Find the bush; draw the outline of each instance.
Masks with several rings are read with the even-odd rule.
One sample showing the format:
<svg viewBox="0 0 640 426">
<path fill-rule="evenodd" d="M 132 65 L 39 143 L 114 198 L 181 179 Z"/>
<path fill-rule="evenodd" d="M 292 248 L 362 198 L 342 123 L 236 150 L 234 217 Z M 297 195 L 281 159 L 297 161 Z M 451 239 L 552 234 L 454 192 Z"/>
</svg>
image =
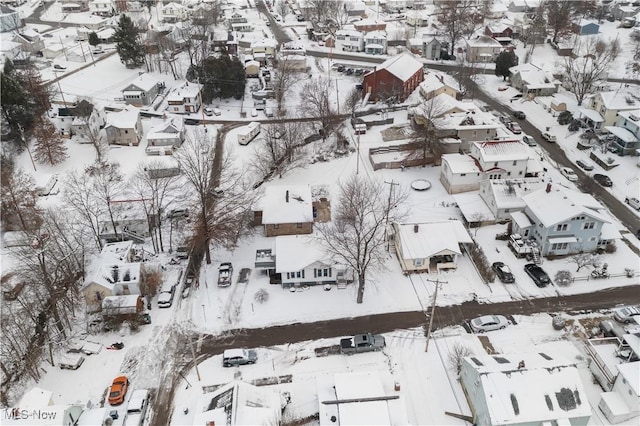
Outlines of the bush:
<svg viewBox="0 0 640 426">
<path fill-rule="evenodd" d="M 555 284 L 561 286 L 567 286 L 571 284 L 573 280 L 573 277 L 570 271 L 566 270 L 561 270 L 557 272 L 557 273 L 554 280 Z"/>
<path fill-rule="evenodd" d="M 617 248 L 616 244 L 614 242 L 610 242 L 612 243 L 607 244 L 605 248 L 605 252 L 609 254 L 612 254 L 616 252 Z"/>
<path fill-rule="evenodd" d="M 488 282 L 495 282 L 495 274 L 486 256 L 481 248 L 476 244 L 474 244 L 470 251 L 472 260 L 476 266 L 482 278 Z"/>
<path fill-rule="evenodd" d="M 262 289 L 261 289 L 256 292 L 254 296 L 254 300 L 258 303 L 263 303 L 269 300 L 269 294 L 266 290 Z"/>
<path fill-rule="evenodd" d="M 575 119 L 573 120 L 572 120 L 568 128 L 569 131 L 574 132 L 579 130 L 580 128 L 580 121 Z"/>
<path fill-rule="evenodd" d="M 557 120 L 560 125 L 566 125 L 572 123 L 573 117 L 572 113 L 569 111 L 563 111 L 563 112 L 559 114 Z"/>
</svg>

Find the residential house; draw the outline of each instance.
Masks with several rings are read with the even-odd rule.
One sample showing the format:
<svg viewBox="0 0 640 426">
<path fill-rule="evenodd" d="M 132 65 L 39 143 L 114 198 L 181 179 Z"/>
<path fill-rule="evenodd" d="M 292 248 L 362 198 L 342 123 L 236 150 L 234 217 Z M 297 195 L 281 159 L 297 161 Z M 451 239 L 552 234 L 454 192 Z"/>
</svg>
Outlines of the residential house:
<svg viewBox="0 0 640 426">
<path fill-rule="evenodd" d="M 92 104 L 85 100 L 81 100 L 74 109 L 74 117 L 70 129 L 71 135 L 75 135 L 77 136 L 76 140 L 80 143 L 92 143 L 98 138 L 100 138 L 100 130 L 105 127 L 106 120 L 104 112 L 94 107 Z"/>
<path fill-rule="evenodd" d="M 520 212 L 511 213 L 512 225 L 512 234 L 519 234 L 522 238 L 535 240 L 542 256 L 555 255 L 567 255 L 584 252 L 591 252 L 615 243 L 615 239 L 620 238 L 620 234 L 611 223 L 610 219 L 603 212 L 603 207 L 591 195 L 548 183 L 545 189 L 541 189 L 530 193 L 522 197 L 526 207 Z"/>
<path fill-rule="evenodd" d="M 188 9 L 180 3 L 171 2 L 161 7 L 160 11 L 161 13 L 161 18 L 160 18 L 162 22 L 168 22 L 173 23 L 183 21 L 188 18 Z"/>
<path fill-rule="evenodd" d="M 541 96 L 549 96 L 557 93 L 561 83 L 549 72 L 545 71 L 531 63 L 518 65 L 510 68 L 510 80 L 513 87 L 519 90 L 525 95 L 531 94 Z"/>
<path fill-rule="evenodd" d="M 247 23 L 248 21 L 247 17 L 243 14 L 234 9 L 228 19 L 229 24 L 243 23 Z"/>
<path fill-rule="evenodd" d="M 502 128 L 494 119 L 492 115 L 486 112 L 481 111 L 474 104 L 457 101 L 454 105 L 458 105 L 462 112 L 459 112 L 452 109 L 446 114 L 431 120 L 435 127 L 440 138 L 456 138 L 459 142 L 459 152 L 468 152 L 470 148 L 470 142 L 475 141 L 485 141 L 495 139 L 498 135 L 498 130 Z M 443 95 L 439 95 L 437 99 L 446 99 Z M 451 99 L 447 103 L 454 103 Z"/>
<path fill-rule="evenodd" d="M 508 5 L 508 10 L 511 12 L 515 13 L 519 13 L 528 12 L 530 8 L 528 5 L 526 0 L 512 0 Z"/>
<path fill-rule="evenodd" d="M 283 56 L 290 55 L 299 55 L 306 56 L 306 51 L 305 46 L 299 42 L 295 41 L 284 43 L 280 46 L 279 54 Z"/>
<path fill-rule="evenodd" d="M 3 4 L 0 4 L 0 32 L 7 32 L 17 30 L 24 25 L 21 18 L 19 12 Z M 3 41 L 3 44 L 9 42 L 7 41 Z"/>
<path fill-rule="evenodd" d="M 374 20 L 370 19 L 361 19 L 363 20 L 357 21 L 352 24 L 355 30 L 364 33 L 378 31 L 385 32 L 387 24 L 383 21 Z"/>
<path fill-rule="evenodd" d="M 460 376 L 460 381 L 473 415 L 473 424 L 514 426 L 518 425 L 561 425 L 586 426 L 591 416 L 591 408 L 588 402 L 588 397 L 580 376 L 576 363 L 545 352 L 534 353 L 486 355 L 476 355 L 463 358 Z"/>
<path fill-rule="evenodd" d="M 640 376 L 640 361 L 617 364 L 618 374 L 615 379 L 613 387 L 610 392 L 605 392 L 601 394 L 601 398 L 598 406 L 610 422 L 614 424 L 623 423 L 638 417 L 640 414 L 640 382 L 638 379 Z M 633 336 L 637 339 L 633 334 L 628 336 Z"/>
<path fill-rule="evenodd" d="M 108 17 L 114 15 L 116 10 L 116 6 L 112 0 L 91 0 L 89 3 L 89 11 L 95 15 Z"/>
<path fill-rule="evenodd" d="M 276 236 L 275 243 L 275 274 L 272 278 L 271 283 L 281 284 L 283 288 L 316 285 L 335 284 L 341 287 L 353 281 L 353 276 L 347 266 L 335 263 L 324 249 L 319 241 L 310 236 L 296 235 Z"/>
<path fill-rule="evenodd" d="M 20 30 L 13 35 L 12 41 L 21 44 L 23 52 L 34 54 L 43 50 L 45 46 L 44 41 L 40 34 L 31 29 L 23 29 L 25 30 Z"/>
<path fill-rule="evenodd" d="M 416 10 L 407 14 L 405 19 L 407 25 L 415 28 L 420 27 L 425 27 L 429 26 L 430 20 L 431 20 L 432 14 L 425 10 Z"/>
<path fill-rule="evenodd" d="M 282 414 L 287 401 L 279 391 L 270 386 L 256 386 L 237 380 L 218 387 L 215 391 L 205 393 L 198 398 L 192 424 L 196 426 L 207 425 L 238 425 L 253 424 L 257 425 L 266 424 L 280 424 Z"/>
<path fill-rule="evenodd" d="M 616 152 L 621 155 L 636 155 L 638 149 L 640 149 L 640 109 L 636 109 L 634 110 L 630 110 L 622 111 L 618 113 L 619 118 L 616 126 L 605 126 L 605 130 L 609 132 L 612 137 L 612 143 L 611 147 L 615 148 Z"/>
<path fill-rule="evenodd" d="M 129 107 L 119 112 L 114 112 L 107 114 L 105 129 L 107 137 L 107 142 L 110 144 L 128 146 L 137 146 L 142 138 L 143 132 L 140 115 L 140 112 L 134 108 Z"/>
<path fill-rule="evenodd" d="M 250 61 L 246 61 L 244 65 L 245 69 L 245 73 L 248 78 L 257 78 L 260 72 L 260 62 L 253 60 L 248 60 Z"/>
<path fill-rule="evenodd" d="M 263 39 L 256 40 L 251 43 L 251 47 L 252 55 L 254 55 L 254 59 L 257 54 L 261 54 L 265 57 L 274 57 L 277 47 L 277 41 L 274 39 L 269 39 L 265 38 Z"/>
<path fill-rule="evenodd" d="M 455 79 L 451 78 L 448 74 L 436 72 L 431 70 L 427 70 L 424 75 L 424 80 L 420 83 L 419 88 L 420 93 L 425 100 L 429 100 L 443 93 L 457 100 L 461 92 L 454 87 L 455 83 Z"/>
<path fill-rule="evenodd" d="M 381 31 L 371 31 L 373 32 L 366 33 L 363 40 L 364 44 L 364 52 L 368 54 L 378 55 L 382 54 L 386 54 L 387 50 L 387 36 L 385 32 Z"/>
<path fill-rule="evenodd" d="M 391 391 L 399 386 L 388 370 L 364 370 L 360 369 L 356 372 L 350 372 L 316 375 L 315 384 L 309 384 L 317 389 L 318 417 L 317 423 L 322 426 L 373 425 L 403 425 L 410 424 L 406 410 L 403 392 Z"/>
<path fill-rule="evenodd" d="M 406 53 L 390 58 L 365 75 L 363 79 L 363 96 L 375 101 L 393 99 L 402 102 L 413 92 L 424 79 L 423 64 L 408 53 Z"/>
<path fill-rule="evenodd" d="M 440 135 L 444 135 L 443 131 L 436 126 L 442 123 L 443 117 L 460 113 L 467 113 L 469 106 L 465 103 L 461 102 L 450 96 L 446 93 L 441 93 L 416 105 L 418 106 L 408 108 L 408 113 L 415 123 L 422 126 L 433 125 Z M 455 132 L 452 134 L 447 133 L 447 136 L 441 136 L 454 138 L 456 134 Z M 460 142 L 454 152 L 459 152 Z"/>
<path fill-rule="evenodd" d="M 296 55 L 291 54 L 279 57 L 279 62 L 287 62 L 287 69 L 292 71 L 305 72 L 308 66 L 307 61 L 307 57 L 303 55 Z"/>
<path fill-rule="evenodd" d="M 51 43 L 46 45 L 42 50 L 42 54 L 45 59 L 54 59 L 64 55 L 67 49 L 66 46 L 60 43 Z"/>
<path fill-rule="evenodd" d="M 639 8 L 637 7 L 637 3 L 630 4 L 623 2 L 618 2 L 611 11 L 615 19 L 621 21 L 625 18 L 633 17 L 638 14 Z"/>
<path fill-rule="evenodd" d="M 349 26 L 345 26 L 345 28 L 336 31 L 335 35 L 336 41 L 341 41 L 340 45 L 343 51 L 348 51 L 359 52 L 364 49 L 364 35 L 363 33 L 352 28 L 346 28 Z"/>
<path fill-rule="evenodd" d="M 253 31 L 253 26 L 251 23 L 247 22 L 245 23 L 234 23 L 230 24 L 230 30 L 233 32 L 249 32 Z"/>
<path fill-rule="evenodd" d="M 440 59 L 444 50 L 444 45 L 441 41 L 434 37 L 430 37 L 430 38 L 422 40 L 422 56 L 427 59 L 436 60 Z"/>
<path fill-rule="evenodd" d="M 194 83 L 185 82 L 182 86 L 175 89 L 168 95 L 166 99 L 168 104 L 167 110 L 172 113 L 183 114 L 196 113 L 200 108 L 202 103 L 201 90 L 201 85 Z"/>
<path fill-rule="evenodd" d="M 637 110 L 640 105 L 633 97 L 624 94 L 617 91 L 600 91 L 584 100 L 584 107 L 579 110 L 582 119 L 597 132 L 602 131 L 605 126 L 615 126 L 618 121 L 620 112 L 625 111 Z"/>
<path fill-rule="evenodd" d="M 472 142 L 470 148 L 470 154 L 443 154 L 442 159 L 442 168 L 440 176 L 440 180 L 449 193 L 453 194 L 463 192 L 479 190 L 481 180 L 490 179 L 522 178 L 526 175 L 529 156 L 529 151 L 524 143 L 518 140 L 494 140 L 481 142 Z"/>
<path fill-rule="evenodd" d="M 488 36 L 480 36 L 475 39 L 465 40 L 466 44 L 466 61 L 473 63 L 494 63 L 499 53 L 503 50 L 503 46 L 496 40 Z"/>
<path fill-rule="evenodd" d="M 598 34 L 599 30 L 599 26 L 596 22 L 585 19 L 581 19 L 577 21 L 571 23 L 571 29 L 573 33 L 580 35 L 593 35 Z"/>
<path fill-rule="evenodd" d="M 523 196 L 533 192 L 544 188 L 546 184 L 543 178 L 537 177 L 532 177 L 528 178 L 487 179 L 480 181 L 479 197 L 481 198 L 491 212 L 496 222 L 511 220 L 511 213 L 522 211 L 525 207 L 525 203 L 522 199 Z"/>
<path fill-rule="evenodd" d="M 511 25 L 507 23 L 502 22 L 498 23 L 493 23 L 485 26 L 484 35 L 488 36 L 502 43 L 506 42 L 510 43 L 514 35 L 514 31 Z"/>
<path fill-rule="evenodd" d="M 142 278 L 140 272 L 140 263 L 120 263 L 100 262 L 88 276 L 81 290 L 87 304 L 88 311 L 97 311 L 96 307 L 102 308 L 102 300 L 106 297 L 111 296 L 140 294 L 140 284 Z"/>
<path fill-rule="evenodd" d="M 161 83 L 156 77 L 145 73 L 138 77 L 122 90 L 123 96 L 126 103 L 139 107 L 150 105 L 154 100 L 156 96 L 160 91 Z"/>
<path fill-rule="evenodd" d="M 18 43 L 11 41 L 4 41 L 0 46 L 0 56 L 3 64 L 6 59 L 13 60 L 21 54 L 22 50 L 22 46 Z"/>
<path fill-rule="evenodd" d="M 159 152 L 172 152 L 172 149 L 180 147 L 184 141 L 185 137 L 184 121 L 182 117 L 175 116 L 168 119 L 162 123 L 151 128 L 147 135 L 147 146 L 146 150 L 147 154 Z M 166 150 L 167 147 L 171 149 Z"/>
<path fill-rule="evenodd" d="M 274 236 L 285 235 L 308 234 L 312 233 L 313 227 L 314 215 L 311 190 L 308 185 L 277 186 L 272 185 L 267 187 L 257 210 L 254 211 L 254 222 L 258 225 L 264 225 L 265 236 L 269 237 Z"/>
<path fill-rule="evenodd" d="M 89 0 L 59 0 L 60 6 L 63 13 L 73 13 L 84 12 L 89 11 Z"/>
<path fill-rule="evenodd" d="M 457 269 L 458 258 L 462 255 L 461 245 L 474 243 L 460 220 L 451 220 L 442 222 L 412 223 L 393 223 L 393 235 L 392 240 L 403 272 L 419 272 L 436 273 L 444 270 Z"/>
</svg>

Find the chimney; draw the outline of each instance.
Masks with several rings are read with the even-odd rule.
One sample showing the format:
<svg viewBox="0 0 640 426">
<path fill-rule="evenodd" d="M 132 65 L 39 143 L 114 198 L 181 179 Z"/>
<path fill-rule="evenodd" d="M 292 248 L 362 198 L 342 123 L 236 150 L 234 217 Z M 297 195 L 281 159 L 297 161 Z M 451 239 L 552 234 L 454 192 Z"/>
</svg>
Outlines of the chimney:
<svg viewBox="0 0 640 426">
<path fill-rule="evenodd" d="M 546 187 L 546 191 L 548 194 L 551 190 L 551 186 L 552 187 L 551 183 L 548 183 Z"/>
<path fill-rule="evenodd" d="M 418 233 L 419 229 L 419 225 L 418 224 L 414 224 L 414 233 Z"/>
<path fill-rule="evenodd" d="M 524 369 L 525 367 L 525 361 L 523 360 L 521 360 L 518 365 L 518 369 Z"/>
<path fill-rule="evenodd" d="M 112 278 L 114 283 L 119 281 L 119 269 L 117 265 L 114 265 L 112 268 Z"/>
<path fill-rule="evenodd" d="M 287 189 L 286 194 L 286 201 L 288 204 L 289 200 L 289 192 Z"/>
</svg>

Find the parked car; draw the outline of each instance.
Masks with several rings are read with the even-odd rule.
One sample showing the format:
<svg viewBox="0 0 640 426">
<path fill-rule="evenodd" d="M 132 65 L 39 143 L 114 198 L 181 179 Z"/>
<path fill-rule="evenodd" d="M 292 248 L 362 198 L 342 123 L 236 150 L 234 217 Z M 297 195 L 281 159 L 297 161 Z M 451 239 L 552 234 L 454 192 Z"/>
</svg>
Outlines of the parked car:
<svg viewBox="0 0 640 426">
<path fill-rule="evenodd" d="M 509 267 L 502 262 L 494 262 L 492 267 L 499 279 L 504 283 L 514 283 L 515 281 L 514 277 Z"/>
<path fill-rule="evenodd" d="M 197 125 L 201 124 L 200 120 L 188 118 L 189 119 L 185 119 L 185 125 Z"/>
<path fill-rule="evenodd" d="M 552 282 L 549 277 L 545 271 L 539 266 L 535 264 L 525 264 L 524 268 L 527 274 L 531 277 L 535 284 L 539 287 L 545 287 Z"/>
<path fill-rule="evenodd" d="M 354 74 L 354 69 L 352 68 L 347 68 L 345 72 L 347 75 L 351 75 Z"/>
<path fill-rule="evenodd" d="M 67 69 L 66 66 L 65 66 L 58 64 L 53 64 L 53 69 L 56 70 L 62 71 Z"/>
<path fill-rule="evenodd" d="M 138 389 L 133 392 L 131 397 L 127 406 L 126 426 L 142 426 L 145 415 L 147 410 L 149 398 L 149 391 L 145 389 Z"/>
<path fill-rule="evenodd" d="M 62 369 L 67 369 L 76 370 L 82 365 L 85 360 L 84 356 L 77 354 L 65 354 L 59 361 L 59 367 Z"/>
<path fill-rule="evenodd" d="M 548 142 L 553 143 L 555 143 L 557 140 L 556 136 L 553 135 L 547 132 L 543 132 L 542 134 L 542 138 Z"/>
<path fill-rule="evenodd" d="M 159 293 L 157 304 L 159 308 L 169 308 L 172 306 L 174 295 L 174 291 L 164 291 Z"/>
<path fill-rule="evenodd" d="M 471 329 L 475 332 L 484 332 L 507 328 L 506 327 L 509 325 L 507 318 L 501 315 L 486 315 L 474 319 L 469 322 Z"/>
<path fill-rule="evenodd" d="M 224 351 L 223 356 L 223 367 L 228 367 L 240 365 L 253 364 L 257 361 L 257 353 L 255 350 L 245 349 L 229 349 Z"/>
<path fill-rule="evenodd" d="M 514 122 L 510 122 L 507 126 L 512 133 L 517 134 L 521 134 L 522 132 L 522 131 L 518 123 Z"/>
<path fill-rule="evenodd" d="M 577 160 L 576 163 L 576 164 L 584 170 L 586 171 L 590 171 L 594 170 L 594 166 L 586 161 L 581 160 Z"/>
<path fill-rule="evenodd" d="M 124 402 L 124 399 L 128 390 L 129 382 L 128 378 L 123 375 L 115 378 L 113 381 L 109 391 L 108 402 L 112 405 L 118 405 Z"/>
<path fill-rule="evenodd" d="M 96 54 L 96 55 L 105 53 L 105 51 L 101 48 L 99 47 L 95 49 L 91 52 L 94 54 Z"/>
<path fill-rule="evenodd" d="M 600 184 L 605 187 L 612 187 L 613 183 L 610 178 L 606 175 L 602 174 L 594 174 L 593 176 L 594 180 Z"/>
<path fill-rule="evenodd" d="M 514 117 L 518 119 L 524 119 L 526 118 L 526 114 L 522 111 L 514 111 L 513 114 Z"/>
<path fill-rule="evenodd" d="M 511 122 L 510 118 L 506 116 L 501 116 L 500 115 L 499 120 L 502 124 L 506 126 L 507 125 Z"/>
<path fill-rule="evenodd" d="M 560 173 L 569 180 L 569 181 L 574 182 L 578 181 L 578 177 L 576 173 L 570 168 L 566 167 L 562 167 L 560 170 Z"/>
<path fill-rule="evenodd" d="M 360 76 L 364 74 L 364 70 L 362 69 L 356 69 L 355 71 L 355 75 L 358 76 Z"/>
<path fill-rule="evenodd" d="M 631 207 L 636 210 L 640 211 L 640 201 L 638 198 L 634 197 L 626 197 L 625 199 L 625 203 L 626 203 Z"/>
<path fill-rule="evenodd" d="M 170 219 L 181 218 L 187 218 L 189 215 L 188 209 L 184 208 L 179 208 L 170 210 L 166 217 Z"/>
<path fill-rule="evenodd" d="M 204 111 L 204 114 L 208 116 L 212 116 L 213 114 L 213 109 L 208 107 L 205 107 L 203 111 Z"/>
<path fill-rule="evenodd" d="M 369 333 L 365 333 L 363 334 L 357 334 L 351 337 L 344 338 L 340 340 L 340 349 L 342 353 L 348 354 L 382 350 L 386 345 L 385 338 L 381 335 L 377 335 Z"/>
<path fill-rule="evenodd" d="M 346 68 L 345 66 L 341 64 L 342 65 L 338 65 L 337 70 L 339 72 L 344 72 Z"/>
<path fill-rule="evenodd" d="M 640 316 L 640 304 L 635 306 L 629 306 L 621 307 L 613 309 L 613 316 L 616 321 L 627 324 L 632 322 L 635 316 Z"/>
<path fill-rule="evenodd" d="M 538 146 L 537 145 L 537 143 L 533 137 L 525 135 L 522 140 L 523 140 L 523 142 L 532 147 Z"/>
</svg>

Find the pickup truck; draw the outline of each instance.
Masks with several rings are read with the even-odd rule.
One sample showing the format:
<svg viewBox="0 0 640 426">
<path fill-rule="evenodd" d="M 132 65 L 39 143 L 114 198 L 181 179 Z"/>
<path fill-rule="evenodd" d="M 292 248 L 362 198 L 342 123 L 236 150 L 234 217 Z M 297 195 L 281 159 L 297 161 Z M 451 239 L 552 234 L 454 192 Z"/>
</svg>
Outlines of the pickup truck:
<svg viewBox="0 0 640 426">
<path fill-rule="evenodd" d="M 218 287 L 227 287 L 231 285 L 232 276 L 233 270 L 233 265 L 229 262 L 222 262 L 218 269 L 219 273 L 218 278 Z"/>
<path fill-rule="evenodd" d="M 386 346 L 384 337 L 380 335 L 375 335 L 368 333 L 363 334 L 357 334 L 351 337 L 341 339 L 340 344 L 340 348 L 341 352 L 347 354 L 358 353 L 381 350 Z"/>
</svg>

